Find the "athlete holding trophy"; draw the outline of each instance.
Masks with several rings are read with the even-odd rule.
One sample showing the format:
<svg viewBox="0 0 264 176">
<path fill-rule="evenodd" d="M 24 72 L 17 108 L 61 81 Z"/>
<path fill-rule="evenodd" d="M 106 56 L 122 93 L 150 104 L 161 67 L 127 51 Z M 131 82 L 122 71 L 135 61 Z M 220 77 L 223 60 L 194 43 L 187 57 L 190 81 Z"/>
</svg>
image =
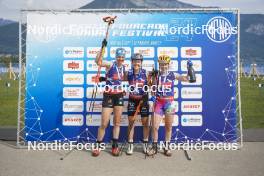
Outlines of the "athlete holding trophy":
<svg viewBox="0 0 264 176">
<path fill-rule="evenodd" d="M 170 148 L 170 144 L 172 131 L 172 125 L 174 117 L 175 112 L 174 91 L 174 81 L 177 80 L 187 82 L 196 82 L 195 72 L 192 67 L 193 65 L 189 59 L 187 62 L 187 67 L 188 71 L 187 76 L 183 76 L 175 73 L 171 71 L 169 71 L 169 67 L 171 59 L 168 55 L 162 55 L 158 57 L 159 70 L 153 80 L 153 85 L 155 84 L 157 88 L 154 96 L 152 96 L 152 100 L 154 103 L 154 113 L 152 119 L 152 139 L 153 141 L 152 146 L 147 152 L 148 155 L 153 155 L 157 153 L 158 133 L 160 123 L 165 115 L 165 142 L 166 146 L 164 149 L 164 153 L 167 157 L 172 155 Z"/>
</svg>

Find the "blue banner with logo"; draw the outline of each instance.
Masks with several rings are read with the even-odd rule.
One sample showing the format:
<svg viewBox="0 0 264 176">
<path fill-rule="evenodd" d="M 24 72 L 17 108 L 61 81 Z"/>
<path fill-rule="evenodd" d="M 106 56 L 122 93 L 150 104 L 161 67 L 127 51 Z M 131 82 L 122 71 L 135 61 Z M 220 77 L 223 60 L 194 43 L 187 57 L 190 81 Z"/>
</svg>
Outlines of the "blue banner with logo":
<svg viewBox="0 0 264 176">
<path fill-rule="evenodd" d="M 178 142 L 191 141 L 235 142 L 237 138 L 236 130 L 237 124 L 236 104 L 237 58 L 238 23 L 236 14 L 232 12 L 219 12 L 215 11 L 201 12 L 178 12 L 170 11 L 165 13 L 156 11 L 151 12 L 111 13 L 117 17 L 110 30 L 107 48 L 103 59 L 110 62 L 115 61 L 115 49 L 122 46 L 126 51 L 125 67 L 128 71 L 131 67 L 130 56 L 134 53 L 142 53 L 144 59 L 143 66 L 148 72 L 154 68 L 158 69 L 157 60 L 158 56 L 164 54 L 169 55 L 172 59 L 170 66 L 171 71 L 181 74 L 187 74 L 186 61 L 190 59 L 197 74 L 197 83 L 175 82 L 175 104 L 177 110 L 174 117 L 172 136 L 172 141 Z M 101 19 L 109 14 L 103 12 L 93 13 L 89 12 L 63 13 L 51 13 L 43 12 L 42 14 L 30 12 L 27 17 L 27 51 L 25 103 L 25 123 L 26 141 L 80 141 L 95 142 L 97 135 L 97 131 L 101 121 L 103 91 L 99 89 L 96 96 L 92 113 L 90 107 L 93 100 L 92 96 L 95 83 L 92 77 L 96 75 L 98 68 L 94 61 L 105 35 L 107 25 Z M 125 98 L 125 104 L 121 121 L 120 142 L 125 141 L 127 133 L 127 94 Z M 142 138 L 141 117 L 137 117 L 135 131 L 135 141 L 139 142 Z M 109 142 L 112 136 L 113 121 L 112 117 L 106 131 L 104 141 Z M 162 120 L 159 132 L 159 140 L 164 140 L 164 120 Z M 101 69 L 101 74 L 105 75 L 105 70 Z M 150 111 L 152 111 L 152 102 L 150 102 Z M 124 86 L 129 84 L 124 81 Z M 103 87 L 104 83 L 99 84 Z"/>
</svg>

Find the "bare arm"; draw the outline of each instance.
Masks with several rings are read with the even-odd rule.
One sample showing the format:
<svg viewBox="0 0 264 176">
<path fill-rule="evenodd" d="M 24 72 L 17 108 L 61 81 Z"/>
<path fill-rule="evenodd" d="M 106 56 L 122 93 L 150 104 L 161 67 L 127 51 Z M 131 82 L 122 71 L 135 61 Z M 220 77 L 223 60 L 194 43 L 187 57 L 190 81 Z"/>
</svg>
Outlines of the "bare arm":
<svg viewBox="0 0 264 176">
<path fill-rule="evenodd" d="M 111 67 L 111 63 L 106 61 L 103 61 L 103 51 L 102 50 L 106 49 L 104 48 L 102 49 L 100 49 L 100 51 L 97 55 L 95 61 L 98 66 L 102 67 L 106 67 L 106 69 L 109 69 Z"/>
<path fill-rule="evenodd" d="M 175 79 L 180 80 L 178 81 L 189 82 L 189 79 L 187 75 L 186 76 L 184 75 L 175 75 Z"/>
</svg>

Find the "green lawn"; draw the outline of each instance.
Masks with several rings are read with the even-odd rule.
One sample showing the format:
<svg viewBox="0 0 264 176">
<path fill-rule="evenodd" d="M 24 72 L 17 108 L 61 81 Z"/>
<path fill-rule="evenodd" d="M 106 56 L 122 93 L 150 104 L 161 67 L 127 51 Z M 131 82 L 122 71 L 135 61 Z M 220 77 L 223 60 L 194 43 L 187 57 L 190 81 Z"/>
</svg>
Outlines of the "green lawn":
<svg viewBox="0 0 264 176">
<path fill-rule="evenodd" d="M 264 128 L 264 87 L 259 88 L 258 86 L 260 83 L 264 84 L 264 80 L 258 79 L 255 81 L 251 78 L 242 78 L 241 81 L 241 102 L 242 110 L 243 128 Z"/>
<path fill-rule="evenodd" d="M 17 108 L 18 102 L 17 104 L 18 94 L 18 85 L 19 81 L 17 80 L 8 79 L 8 75 L 6 73 L 5 75 L 1 74 L 0 77 L 1 78 L 0 83 L 0 126 L 16 126 L 17 122 Z M 7 88 L 6 83 L 10 83 L 10 87 L 8 87 Z"/>
<path fill-rule="evenodd" d="M 264 80 L 257 79 L 255 82 L 252 78 L 242 78 L 241 81 L 242 112 L 243 122 L 243 128 L 264 128 L 264 87 L 260 88 L 258 86 L 259 82 L 260 83 L 264 84 Z M 0 75 L 1 80 L 0 81 L 0 126 L 16 126 L 17 120 L 17 108 L 18 86 L 18 80 L 12 80 L 8 79 L 7 75 Z M 8 81 L 11 85 L 11 87 L 7 87 L 6 84 Z"/>
</svg>

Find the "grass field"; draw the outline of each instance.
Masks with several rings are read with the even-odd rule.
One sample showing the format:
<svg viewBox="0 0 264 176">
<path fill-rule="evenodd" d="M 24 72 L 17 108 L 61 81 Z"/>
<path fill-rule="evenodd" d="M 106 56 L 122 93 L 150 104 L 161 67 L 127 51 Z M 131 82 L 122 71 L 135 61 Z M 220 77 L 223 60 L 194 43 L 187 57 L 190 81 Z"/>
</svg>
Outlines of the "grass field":
<svg viewBox="0 0 264 176">
<path fill-rule="evenodd" d="M 242 104 L 241 102 L 242 109 L 243 127 L 246 128 L 264 128 L 264 87 L 259 88 L 258 86 L 260 83 L 264 84 L 264 80 L 258 79 L 255 81 L 251 78 L 242 78 L 241 81 L 241 94 Z"/>
<path fill-rule="evenodd" d="M 264 84 L 264 80 L 257 79 L 255 82 L 252 78 L 242 78 L 241 81 L 242 112 L 243 122 L 243 128 L 264 128 L 264 87 L 260 88 L 258 86 L 259 82 L 260 83 Z M 0 126 L 16 126 L 17 120 L 17 108 L 18 86 L 18 80 L 12 80 L 8 79 L 7 75 L 0 75 L 1 78 L 0 83 Z M 12 85 L 9 87 L 7 87 L 6 84 L 8 82 Z"/>
<path fill-rule="evenodd" d="M 0 126 L 16 126 L 17 122 L 17 110 L 18 102 L 17 104 L 18 94 L 18 85 L 19 81 L 17 80 L 8 79 L 8 75 L 7 74 L 5 75 L 1 74 L 0 77 L 1 78 L 0 83 Z M 6 83 L 10 83 L 10 87 L 8 87 L 7 88 Z"/>
</svg>

